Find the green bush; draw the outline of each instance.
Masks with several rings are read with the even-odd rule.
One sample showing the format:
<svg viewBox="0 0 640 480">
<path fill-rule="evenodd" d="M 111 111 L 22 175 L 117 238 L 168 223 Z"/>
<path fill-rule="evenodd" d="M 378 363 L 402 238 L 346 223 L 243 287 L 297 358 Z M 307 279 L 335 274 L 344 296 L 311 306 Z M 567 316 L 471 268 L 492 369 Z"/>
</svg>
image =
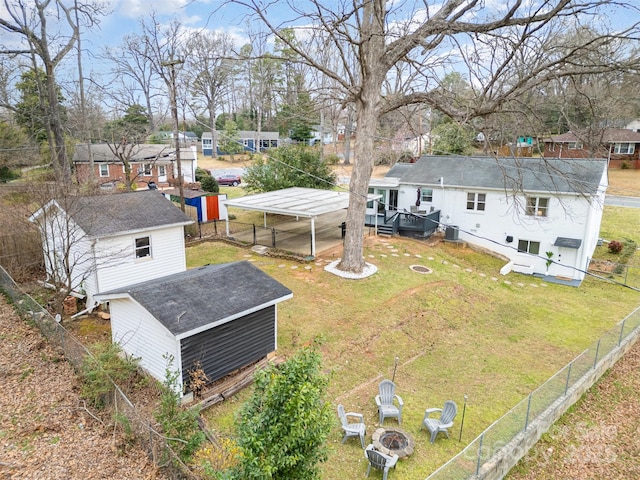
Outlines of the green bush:
<svg viewBox="0 0 640 480">
<path fill-rule="evenodd" d="M 98 409 L 104 407 L 108 396 L 115 390 L 114 383 L 118 384 L 129 381 L 137 375 L 138 359 L 124 358 L 120 346 L 110 342 L 99 342 L 90 347 L 91 354 L 84 357 L 81 369 L 81 377 L 83 382 L 80 395 Z"/>
<path fill-rule="evenodd" d="M 238 445 L 242 453 L 237 467 L 234 472 L 234 479 L 300 479 L 311 480 L 320 477 L 319 463 L 327 458 L 326 442 L 334 417 L 326 398 L 327 378 L 321 373 L 321 357 L 315 348 L 306 347 L 281 365 L 271 365 L 255 374 L 255 387 L 253 395 L 240 409 L 236 422 L 238 433 Z"/>
<path fill-rule="evenodd" d="M 205 436 L 198 424 L 197 415 L 194 411 L 186 409 L 180 405 L 180 397 L 177 391 L 178 378 L 180 374 L 178 370 L 173 370 L 173 356 L 164 356 L 167 363 L 159 409 L 154 414 L 155 418 L 160 424 L 169 445 L 184 463 L 189 462 L 205 440 Z"/>
<path fill-rule="evenodd" d="M 204 176 L 199 180 L 201 185 L 202 190 L 213 193 L 219 193 L 219 185 L 215 178 L 211 176 Z"/>
</svg>

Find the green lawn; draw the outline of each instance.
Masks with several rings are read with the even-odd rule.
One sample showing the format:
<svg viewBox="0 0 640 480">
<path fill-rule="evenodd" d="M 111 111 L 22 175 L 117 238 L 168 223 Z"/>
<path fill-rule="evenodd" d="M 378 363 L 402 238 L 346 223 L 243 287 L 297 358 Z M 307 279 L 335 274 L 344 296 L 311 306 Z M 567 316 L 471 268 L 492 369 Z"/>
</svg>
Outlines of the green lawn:
<svg viewBox="0 0 640 480">
<path fill-rule="evenodd" d="M 379 380 L 393 376 L 395 356 L 400 357 L 394 380 L 405 403 L 402 427 L 416 438 L 415 455 L 401 462 L 391 476 L 396 480 L 422 479 L 458 452 L 476 436 L 640 304 L 638 291 L 588 277 L 579 289 L 552 284 L 544 285 L 533 277 L 516 274 L 500 277 L 501 261 L 468 249 L 442 244 L 432 247 L 420 242 L 398 238 L 387 239 L 371 237 L 365 243 L 365 258 L 378 267 L 378 273 L 364 280 L 346 280 L 323 271 L 324 259 L 307 265 L 263 256 L 218 242 L 204 243 L 187 248 L 188 267 L 247 259 L 292 290 L 295 296 L 278 307 L 278 355 L 286 356 L 316 337 L 323 338 L 322 353 L 326 373 L 330 376 L 329 398 L 334 404 L 343 403 L 347 411 L 364 412 L 368 439 L 375 429 L 377 416 L 374 400 Z M 365 477 L 366 463 L 358 441 L 351 439 L 342 446 L 337 414 L 335 426 L 329 437 L 329 459 L 322 469 L 325 480 Z M 427 432 L 419 430 L 425 407 L 440 407 L 446 399 L 454 399 L 461 408 L 464 394 L 469 395 L 462 442 L 458 442 L 460 414 L 454 426 L 450 441 L 443 437 L 431 446 Z M 639 235 L 640 217 L 634 210 L 606 208 L 602 229 L 610 237 Z M 212 427 L 220 433 L 233 433 L 233 412 L 249 393 L 249 389 L 203 413 Z M 428 266 L 434 273 L 423 275 L 408 269 L 413 264 Z"/>
</svg>

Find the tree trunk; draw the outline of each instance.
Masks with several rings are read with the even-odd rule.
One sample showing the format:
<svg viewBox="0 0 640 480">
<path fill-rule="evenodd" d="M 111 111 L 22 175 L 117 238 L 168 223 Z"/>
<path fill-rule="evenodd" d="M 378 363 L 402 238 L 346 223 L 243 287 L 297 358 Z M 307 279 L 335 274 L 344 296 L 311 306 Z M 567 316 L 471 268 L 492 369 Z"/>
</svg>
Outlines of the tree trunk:
<svg viewBox="0 0 640 480">
<path fill-rule="evenodd" d="M 57 180 L 65 184 L 71 184 L 71 169 L 66 150 L 64 130 L 63 129 L 60 114 L 58 99 L 58 93 L 55 80 L 54 68 L 51 63 L 46 63 L 46 74 L 47 94 L 49 102 L 49 109 L 50 115 L 49 120 L 54 139 L 54 145 L 55 151 L 51 152 L 54 162 L 57 167 L 56 172 L 58 176 Z"/>
</svg>

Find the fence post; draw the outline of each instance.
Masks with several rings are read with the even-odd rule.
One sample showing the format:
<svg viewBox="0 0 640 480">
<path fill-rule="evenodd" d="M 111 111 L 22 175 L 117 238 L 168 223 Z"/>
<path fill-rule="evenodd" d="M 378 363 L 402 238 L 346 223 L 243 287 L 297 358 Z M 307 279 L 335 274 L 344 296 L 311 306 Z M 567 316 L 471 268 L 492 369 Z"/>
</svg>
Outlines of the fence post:
<svg viewBox="0 0 640 480">
<path fill-rule="evenodd" d="M 623 338 L 624 329 L 626 321 L 626 316 L 625 319 L 623 319 L 621 326 L 620 336 L 619 337 L 618 346 L 620 346 Z"/>
<path fill-rule="evenodd" d="M 476 472 L 476 477 L 479 475 L 480 465 L 481 467 L 482 451 L 484 435 L 484 431 L 480 437 L 479 445 L 478 450 Z"/>
<path fill-rule="evenodd" d="M 214 233 L 216 237 L 218 235 L 217 228 L 217 219 L 214 219 Z"/>
<path fill-rule="evenodd" d="M 252 224 L 253 232 L 253 245 L 256 245 L 257 243 L 256 229 L 255 224 Z"/>
<path fill-rule="evenodd" d="M 601 339 L 599 339 L 597 343 L 596 350 L 593 367 L 595 369 L 598 359 L 599 351 Z"/>
<path fill-rule="evenodd" d="M 571 372 L 572 365 L 573 363 L 573 359 L 569 364 L 568 372 L 566 382 L 564 395 L 566 396 L 568 391 L 569 384 Z"/>
<path fill-rule="evenodd" d="M 275 227 L 272 227 L 272 247 L 275 248 L 276 246 L 276 231 Z"/>
<path fill-rule="evenodd" d="M 526 416 L 524 428 L 525 432 L 528 427 L 528 421 L 530 413 L 530 409 L 531 405 L 532 394 L 529 394 L 528 398 L 528 402 Z"/>
</svg>

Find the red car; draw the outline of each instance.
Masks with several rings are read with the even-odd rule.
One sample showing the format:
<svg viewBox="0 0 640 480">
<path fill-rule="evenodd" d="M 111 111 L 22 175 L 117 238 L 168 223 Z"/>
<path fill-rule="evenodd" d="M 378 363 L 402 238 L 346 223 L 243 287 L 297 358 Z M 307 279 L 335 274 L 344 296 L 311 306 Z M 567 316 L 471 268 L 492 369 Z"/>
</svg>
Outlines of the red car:
<svg viewBox="0 0 640 480">
<path fill-rule="evenodd" d="M 216 179 L 219 185 L 231 186 L 235 186 L 239 185 L 242 181 L 240 175 L 230 174 L 224 174 L 216 177 Z"/>
</svg>

